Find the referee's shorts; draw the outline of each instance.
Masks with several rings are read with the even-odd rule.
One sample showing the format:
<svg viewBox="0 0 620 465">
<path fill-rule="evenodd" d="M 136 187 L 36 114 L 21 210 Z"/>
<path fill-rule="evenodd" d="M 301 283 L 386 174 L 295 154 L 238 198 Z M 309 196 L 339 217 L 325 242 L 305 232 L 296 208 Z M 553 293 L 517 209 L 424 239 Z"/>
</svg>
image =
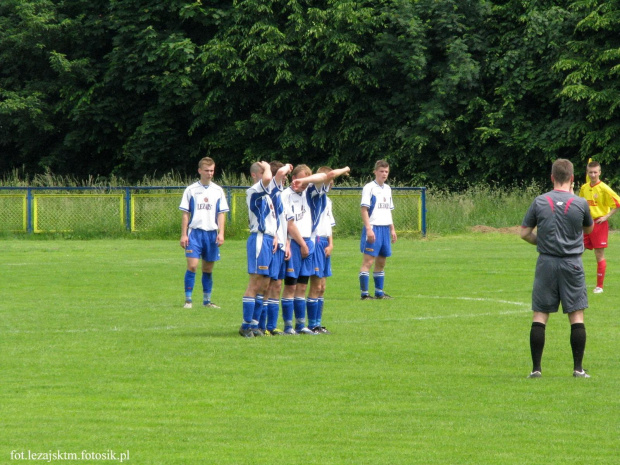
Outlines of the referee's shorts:
<svg viewBox="0 0 620 465">
<path fill-rule="evenodd" d="M 562 305 L 563 313 L 569 313 L 588 308 L 587 290 L 585 280 L 585 275 L 581 255 L 576 255 L 561 257 L 544 254 L 540 254 L 537 261 L 532 296 L 532 311 L 547 313 L 557 312 L 560 304 Z"/>
</svg>

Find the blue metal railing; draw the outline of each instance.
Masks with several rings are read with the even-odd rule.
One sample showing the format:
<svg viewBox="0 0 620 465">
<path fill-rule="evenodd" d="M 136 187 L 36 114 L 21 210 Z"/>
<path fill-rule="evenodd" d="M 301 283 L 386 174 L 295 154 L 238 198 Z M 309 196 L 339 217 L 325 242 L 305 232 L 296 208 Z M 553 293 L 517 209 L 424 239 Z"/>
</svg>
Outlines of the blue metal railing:
<svg viewBox="0 0 620 465">
<path fill-rule="evenodd" d="M 34 212 L 33 214 L 34 193 L 40 191 L 109 191 L 124 191 L 125 226 L 127 230 L 131 230 L 131 217 L 132 213 L 131 209 L 132 193 L 138 191 L 153 191 L 172 190 L 177 191 L 184 190 L 187 186 L 137 186 L 107 187 L 0 187 L 0 193 L 3 191 L 18 191 L 25 192 L 26 198 L 26 231 L 31 234 L 34 230 Z M 392 187 L 392 191 L 419 191 L 421 200 L 420 217 L 420 230 L 422 235 L 426 237 L 427 228 L 426 187 Z M 232 196 L 234 190 L 245 190 L 249 186 L 221 186 L 226 192 L 229 205 L 232 205 Z M 334 187 L 332 191 L 360 191 L 360 187 Z M 231 220 L 231 210 L 227 215 Z"/>
</svg>

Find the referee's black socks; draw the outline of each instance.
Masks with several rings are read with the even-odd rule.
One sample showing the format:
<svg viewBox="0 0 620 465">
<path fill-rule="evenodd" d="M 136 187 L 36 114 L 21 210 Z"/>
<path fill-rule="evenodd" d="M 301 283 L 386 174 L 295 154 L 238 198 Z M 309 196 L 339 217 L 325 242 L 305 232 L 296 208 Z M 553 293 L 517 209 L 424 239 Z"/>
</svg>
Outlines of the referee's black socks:
<svg viewBox="0 0 620 465">
<path fill-rule="evenodd" d="M 574 371 L 583 371 L 582 363 L 585 349 L 586 341 L 586 331 L 584 323 L 576 323 L 571 325 L 571 329 L 570 342 L 572 350 L 574 363 Z"/>
<path fill-rule="evenodd" d="M 542 323 L 537 322 L 533 322 L 531 327 L 530 336 L 530 344 L 533 367 L 532 371 L 537 371 L 541 372 L 541 361 L 544 347 L 545 343 L 545 333 L 546 325 Z"/>
</svg>

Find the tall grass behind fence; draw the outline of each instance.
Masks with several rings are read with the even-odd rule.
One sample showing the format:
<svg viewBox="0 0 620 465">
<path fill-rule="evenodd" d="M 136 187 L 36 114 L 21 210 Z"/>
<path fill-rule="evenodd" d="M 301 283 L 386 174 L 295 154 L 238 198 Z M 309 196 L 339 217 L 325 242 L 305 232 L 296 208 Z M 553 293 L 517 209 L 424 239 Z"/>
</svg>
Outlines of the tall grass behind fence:
<svg viewBox="0 0 620 465">
<path fill-rule="evenodd" d="M 456 234 L 468 231 L 474 226 L 481 225 L 496 228 L 514 227 L 520 224 L 525 213 L 533 199 L 552 187 L 532 183 L 516 186 L 474 185 L 461 192 L 452 192 L 433 187 L 427 189 L 427 232 L 429 236 Z M 136 223 L 132 224 L 133 236 L 155 238 L 176 238 L 180 233 L 181 214 L 178 208 L 182 191 L 167 190 L 159 193 L 153 191 L 137 193 L 135 201 Z M 336 237 L 358 236 L 361 229 L 360 206 L 361 186 L 370 179 L 355 180 L 346 178 L 338 186 L 355 187 L 359 190 L 332 190 L 330 194 L 334 207 L 334 214 L 337 224 L 334 233 Z M 30 179 L 21 178 L 19 172 L 15 171 L 0 179 L 0 187 L 61 187 L 101 187 L 101 193 L 106 193 L 106 186 L 117 187 L 128 185 L 124 180 L 116 178 L 90 178 L 86 180 L 57 176 L 47 172 Z M 104 206 L 100 212 L 98 208 L 90 210 L 98 214 L 80 221 L 79 228 L 68 233 L 59 232 L 65 236 L 85 238 L 94 237 L 122 236 L 129 234 L 116 219 L 116 214 L 109 213 L 104 209 L 113 207 Z M 394 221 L 400 236 L 422 237 L 417 230 L 417 219 L 420 213 L 417 201 L 419 194 L 401 196 L 401 191 L 394 191 Z M 0 234 L 6 236 L 25 229 L 24 200 L 17 192 L 3 191 L 0 195 Z M 232 217 L 227 219 L 227 238 L 244 238 L 247 234 L 247 210 L 245 204 L 245 187 L 240 187 L 234 190 L 231 202 Z M 135 186 L 152 187 L 156 186 L 169 187 L 188 185 L 196 181 L 196 176 L 187 177 L 173 172 L 158 178 L 146 177 Z M 247 176 L 219 173 L 217 183 L 223 186 L 246 186 L 251 183 Z M 620 215 L 614 215 L 609 222 L 614 230 L 620 227 Z M 393 187 L 405 187 L 394 182 Z M 111 216 L 115 219 L 107 220 L 103 216 Z M 59 206 L 55 211 L 64 210 Z"/>
<path fill-rule="evenodd" d="M 474 226 L 482 225 L 494 228 L 504 228 L 520 225 L 527 209 L 535 197 L 546 190 L 542 187 L 536 184 L 524 186 L 500 187 L 496 186 L 480 185 L 471 186 L 466 191 L 455 193 L 432 188 L 427 191 L 428 227 L 430 234 L 439 234 L 443 235 L 466 232 Z"/>
</svg>

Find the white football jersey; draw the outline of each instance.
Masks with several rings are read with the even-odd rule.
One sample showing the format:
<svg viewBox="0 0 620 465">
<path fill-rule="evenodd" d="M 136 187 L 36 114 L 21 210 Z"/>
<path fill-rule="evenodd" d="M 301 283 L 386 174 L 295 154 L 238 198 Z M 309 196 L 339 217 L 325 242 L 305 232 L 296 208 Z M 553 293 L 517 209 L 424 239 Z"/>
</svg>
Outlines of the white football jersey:
<svg viewBox="0 0 620 465">
<path fill-rule="evenodd" d="M 277 235 L 279 247 L 284 250 L 286 245 L 288 229 L 287 216 L 283 203 L 281 199 L 281 194 L 283 190 L 283 186 L 276 183 L 275 178 L 272 178 L 271 185 L 271 198 L 277 218 Z"/>
<path fill-rule="evenodd" d="M 392 216 L 391 212 L 394 208 L 390 186 L 384 183 L 382 187 L 374 181 L 372 181 L 364 186 L 362 193 L 361 206 L 368 208 L 369 217 L 371 225 L 384 226 L 393 224 Z"/>
<path fill-rule="evenodd" d="M 218 185 L 212 182 L 208 185 L 202 185 L 199 181 L 192 184 L 185 189 L 179 208 L 181 210 L 190 213 L 189 229 L 202 229 L 207 231 L 218 230 L 218 214 L 228 212 L 229 208 L 226 196 L 224 190 Z"/>
<path fill-rule="evenodd" d="M 333 218 L 332 202 L 330 198 L 326 197 L 326 207 L 320 215 L 318 224 L 316 230 L 316 235 L 320 237 L 328 237 L 332 235 L 332 228 L 336 225 L 334 217 Z"/>
<path fill-rule="evenodd" d="M 317 226 L 320 214 L 325 207 L 323 200 L 327 196 L 323 195 L 328 191 L 328 186 L 322 185 L 319 190 L 316 186 L 311 184 L 301 193 L 297 193 L 290 187 L 284 190 L 281 195 L 282 201 L 287 215 L 287 220 L 293 219 L 302 237 L 307 238 L 311 238 Z"/>
</svg>

